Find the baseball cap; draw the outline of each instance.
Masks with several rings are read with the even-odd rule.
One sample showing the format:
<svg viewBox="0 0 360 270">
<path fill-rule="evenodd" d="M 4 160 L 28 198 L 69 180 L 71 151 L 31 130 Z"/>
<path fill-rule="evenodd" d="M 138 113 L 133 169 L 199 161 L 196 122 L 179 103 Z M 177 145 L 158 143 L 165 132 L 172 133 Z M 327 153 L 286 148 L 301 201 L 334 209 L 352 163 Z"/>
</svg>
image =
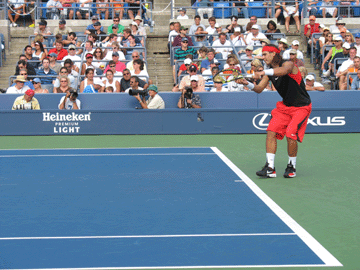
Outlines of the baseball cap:
<svg viewBox="0 0 360 270">
<path fill-rule="evenodd" d="M 158 94 L 158 87 L 156 85 L 152 84 L 148 87 L 149 92 L 151 90 L 157 92 Z"/>
<path fill-rule="evenodd" d="M 66 21 L 63 19 L 59 21 L 59 24 L 66 24 Z"/>
<path fill-rule="evenodd" d="M 253 24 L 255 25 L 252 25 L 251 29 L 259 29 L 259 26 L 257 24 Z"/>
<path fill-rule="evenodd" d="M 184 61 L 184 64 L 189 64 L 189 66 L 192 62 L 192 60 L 188 58 L 187 57 Z"/>
<path fill-rule="evenodd" d="M 252 45 L 248 45 L 246 48 L 246 50 L 253 50 L 254 49 Z"/>
<path fill-rule="evenodd" d="M 30 97 L 33 97 L 35 94 L 34 90 L 30 89 L 29 89 L 24 93 Z"/>
<path fill-rule="evenodd" d="M 113 51 L 112 56 L 114 56 L 118 57 L 119 55 L 119 53 L 118 52 L 114 52 Z"/>
<path fill-rule="evenodd" d="M 188 28 L 184 26 L 182 26 L 181 25 L 180 30 L 188 30 Z"/>
<path fill-rule="evenodd" d="M 216 28 L 220 28 L 220 26 L 217 22 L 214 27 Z"/>
<path fill-rule="evenodd" d="M 134 20 L 134 21 L 138 20 L 142 21 L 141 16 L 137 15 Z"/>
<path fill-rule="evenodd" d="M 70 44 L 68 48 L 71 49 L 76 49 L 76 46 L 73 44 L 71 44 L 71 46 Z"/>
<path fill-rule="evenodd" d="M 297 50 L 293 49 L 292 49 L 288 52 L 291 54 L 297 54 Z"/>
<path fill-rule="evenodd" d="M 190 81 L 199 81 L 199 79 L 197 75 L 193 75 L 190 77 Z"/>
<path fill-rule="evenodd" d="M 93 55 L 94 54 L 88 53 L 86 54 L 86 58 L 91 57 L 93 57 Z"/>
<path fill-rule="evenodd" d="M 188 38 L 184 37 L 183 37 L 181 41 L 181 42 L 188 41 Z"/>
<path fill-rule="evenodd" d="M 336 36 L 334 39 L 334 41 L 342 41 L 342 37 L 340 36 Z"/>
<path fill-rule="evenodd" d="M 197 71 L 197 66 L 196 65 L 192 65 L 189 67 L 189 71 Z"/>
<path fill-rule="evenodd" d="M 52 57 L 57 57 L 57 54 L 55 53 L 50 53 L 49 56 Z"/>
<path fill-rule="evenodd" d="M 350 44 L 346 43 L 344 43 L 342 47 L 348 50 L 351 48 Z"/>
<path fill-rule="evenodd" d="M 266 38 L 267 39 L 262 39 L 259 41 L 264 42 L 267 44 L 270 44 L 270 40 Z"/>
<path fill-rule="evenodd" d="M 234 30 L 234 32 L 241 32 L 241 31 L 240 27 L 235 27 Z"/>
<path fill-rule="evenodd" d="M 35 78 L 34 77 L 33 82 L 40 83 L 41 83 L 41 80 L 39 78 Z"/>
<path fill-rule="evenodd" d="M 312 80 L 310 81 L 315 80 L 314 76 L 310 74 L 306 76 L 305 79 L 308 80 Z"/>
<path fill-rule="evenodd" d="M 285 38 L 281 38 L 278 42 L 284 43 L 284 44 L 288 45 L 287 40 Z"/>
<path fill-rule="evenodd" d="M 330 31 L 329 27 L 325 27 L 324 26 L 323 31 L 327 30 Z"/>
<path fill-rule="evenodd" d="M 215 65 L 220 65 L 220 62 L 216 59 L 214 57 L 213 62 Z"/>
<path fill-rule="evenodd" d="M 325 25 L 321 23 L 319 26 L 321 28 L 325 28 Z"/>
<path fill-rule="evenodd" d="M 98 20 L 99 19 L 98 16 L 95 15 L 91 17 L 91 20 Z"/>
<path fill-rule="evenodd" d="M 101 26 L 101 23 L 98 21 L 93 24 L 95 26 Z"/>
<path fill-rule="evenodd" d="M 299 41 L 298 40 L 294 40 L 292 43 L 292 45 L 300 45 Z"/>
<path fill-rule="evenodd" d="M 360 33 L 357 33 L 353 36 L 356 38 L 360 38 Z"/>
<path fill-rule="evenodd" d="M 179 12 L 182 11 L 186 12 L 186 9 L 185 8 L 181 8 L 177 11 Z"/>
</svg>

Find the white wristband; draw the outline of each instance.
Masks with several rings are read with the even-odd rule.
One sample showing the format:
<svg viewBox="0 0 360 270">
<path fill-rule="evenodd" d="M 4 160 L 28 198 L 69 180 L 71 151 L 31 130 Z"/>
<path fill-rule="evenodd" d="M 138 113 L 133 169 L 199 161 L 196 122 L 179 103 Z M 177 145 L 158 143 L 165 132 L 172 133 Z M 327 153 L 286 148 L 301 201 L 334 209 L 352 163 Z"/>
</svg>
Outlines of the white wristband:
<svg viewBox="0 0 360 270">
<path fill-rule="evenodd" d="M 271 76 L 275 75 L 274 74 L 274 69 L 266 69 L 268 70 L 264 70 L 264 75 Z"/>
<path fill-rule="evenodd" d="M 246 86 L 251 90 L 253 90 L 255 86 L 253 83 L 249 82 Z"/>
</svg>

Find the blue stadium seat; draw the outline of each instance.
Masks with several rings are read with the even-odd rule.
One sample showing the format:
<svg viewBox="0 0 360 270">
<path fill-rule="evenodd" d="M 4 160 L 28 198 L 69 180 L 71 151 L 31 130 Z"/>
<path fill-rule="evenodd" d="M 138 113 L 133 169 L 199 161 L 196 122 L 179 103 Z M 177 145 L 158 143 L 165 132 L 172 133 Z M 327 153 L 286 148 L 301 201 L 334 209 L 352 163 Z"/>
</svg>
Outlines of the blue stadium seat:
<svg viewBox="0 0 360 270">
<path fill-rule="evenodd" d="M 259 18 L 266 18 L 266 8 L 255 8 L 256 7 L 261 7 L 263 6 L 263 2 L 248 2 L 249 7 L 248 12 L 249 10 L 249 16 L 257 16 Z M 254 8 L 250 8 L 250 7 L 254 7 Z"/>
</svg>

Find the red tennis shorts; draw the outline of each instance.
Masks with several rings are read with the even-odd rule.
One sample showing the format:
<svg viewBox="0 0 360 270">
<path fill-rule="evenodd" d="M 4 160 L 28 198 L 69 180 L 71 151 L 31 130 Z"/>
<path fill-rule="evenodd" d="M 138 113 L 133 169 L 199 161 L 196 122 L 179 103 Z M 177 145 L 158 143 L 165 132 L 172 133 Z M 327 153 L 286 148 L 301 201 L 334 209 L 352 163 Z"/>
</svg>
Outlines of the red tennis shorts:
<svg viewBox="0 0 360 270">
<path fill-rule="evenodd" d="M 311 113 L 312 108 L 311 104 L 306 106 L 300 107 L 290 107 L 283 104 L 283 102 L 277 102 L 276 108 L 272 110 L 271 115 L 272 117 L 268 126 L 267 131 L 271 131 L 276 132 L 276 139 L 282 140 L 285 136 L 292 139 L 302 142 L 306 130 L 307 124 L 308 119 Z"/>
</svg>

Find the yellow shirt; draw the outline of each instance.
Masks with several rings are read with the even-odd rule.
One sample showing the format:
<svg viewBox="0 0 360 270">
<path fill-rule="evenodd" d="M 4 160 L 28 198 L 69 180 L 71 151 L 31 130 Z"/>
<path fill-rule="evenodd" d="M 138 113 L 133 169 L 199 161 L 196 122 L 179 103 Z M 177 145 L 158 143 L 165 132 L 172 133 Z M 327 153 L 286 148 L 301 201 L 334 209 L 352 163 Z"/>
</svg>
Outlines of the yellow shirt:
<svg viewBox="0 0 360 270">
<path fill-rule="evenodd" d="M 31 104 L 30 105 L 32 110 L 40 110 L 40 106 L 38 101 L 34 96 L 30 102 L 27 102 L 24 98 L 24 96 L 19 96 L 21 97 L 16 98 L 12 107 L 12 110 L 17 110 L 17 105 Z"/>
</svg>

